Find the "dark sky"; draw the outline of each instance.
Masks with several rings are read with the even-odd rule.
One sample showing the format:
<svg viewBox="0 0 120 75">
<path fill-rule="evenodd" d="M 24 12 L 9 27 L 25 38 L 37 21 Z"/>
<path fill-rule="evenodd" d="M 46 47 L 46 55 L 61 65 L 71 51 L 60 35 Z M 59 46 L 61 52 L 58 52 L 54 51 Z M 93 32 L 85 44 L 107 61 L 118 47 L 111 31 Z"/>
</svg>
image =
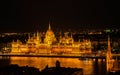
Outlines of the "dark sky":
<svg viewBox="0 0 120 75">
<path fill-rule="evenodd" d="M 69 29 L 73 30 L 84 29 L 98 29 L 115 28 L 119 28 L 120 21 L 119 2 L 111 1 L 107 2 L 106 0 L 1 0 L 0 3 L 0 32 L 18 32 L 35 31 L 37 30 L 42 31 L 46 31 L 46 30 L 48 27 L 49 20 L 51 23 L 51 25 L 53 29 L 58 30 L 65 30 Z"/>
</svg>

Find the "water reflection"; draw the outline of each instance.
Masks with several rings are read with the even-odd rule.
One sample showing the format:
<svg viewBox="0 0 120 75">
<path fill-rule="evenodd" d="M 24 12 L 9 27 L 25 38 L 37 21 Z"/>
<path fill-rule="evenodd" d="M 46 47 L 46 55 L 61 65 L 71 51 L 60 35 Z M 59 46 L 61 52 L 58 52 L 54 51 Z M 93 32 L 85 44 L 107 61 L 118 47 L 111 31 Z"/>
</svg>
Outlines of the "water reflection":
<svg viewBox="0 0 120 75">
<path fill-rule="evenodd" d="M 83 68 L 83 71 L 84 75 L 86 74 L 87 75 L 105 75 L 106 70 L 105 69 L 105 61 L 96 61 L 91 59 L 81 60 L 77 58 L 50 58 L 36 57 L 10 57 L 8 61 L 8 58 L 7 60 L 3 58 L 1 59 L 0 60 L 1 61 L 0 64 L 5 64 L 3 63 L 10 64 L 16 64 L 20 66 L 25 66 L 27 65 L 31 67 L 35 67 L 39 69 L 40 70 L 44 69 L 46 66 L 46 65 L 51 66 L 55 66 L 55 64 L 57 60 L 61 62 L 60 63 L 61 67 L 65 67 L 78 68 Z"/>
<path fill-rule="evenodd" d="M 26 65 L 38 68 L 41 70 L 44 69 L 46 65 L 51 66 L 55 66 L 56 60 L 59 60 L 61 64 L 61 67 L 65 67 L 78 68 L 83 68 L 84 69 L 84 73 L 87 74 L 92 74 L 93 72 L 93 65 L 92 67 L 93 64 L 91 60 L 80 60 L 77 58 L 48 58 L 34 57 L 11 57 L 11 63 L 9 64 L 18 64 L 20 66 L 26 66 Z"/>
<path fill-rule="evenodd" d="M 93 66 L 94 67 L 93 70 L 93 74 L 96 75 L 106 75 L 107 74 L 106 71 L 106 61 L 104 60 L 96 60 L 92 63 L 94 63 Z"/>
<path fill-rule="evenodd" d="M 11 60 L 10 59 L 9 57 L 4 56 L 0 56 L 0 67 L 3 66 L 9 65 Z"/>
</svg>

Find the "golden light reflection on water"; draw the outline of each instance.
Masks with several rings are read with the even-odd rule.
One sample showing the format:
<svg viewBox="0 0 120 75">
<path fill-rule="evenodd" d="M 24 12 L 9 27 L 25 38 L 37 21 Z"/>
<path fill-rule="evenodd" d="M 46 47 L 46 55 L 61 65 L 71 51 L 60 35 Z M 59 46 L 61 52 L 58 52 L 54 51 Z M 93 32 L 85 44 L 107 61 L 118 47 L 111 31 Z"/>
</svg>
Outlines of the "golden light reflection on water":
<svg viewBox="0 0 120 75">
<path fill-rule="evenodd" d="M 65 67 L 78 68 L 83 68 L 84 72 L 84 74 L 92 74 L 93 72 L 93 64 L 92 60 L 80 60 L 77 58 L 49 58 L 35 57 L 11 57 L 11 63 L 9 64 L 18 64 L 20 66 L 26 66 L 27 65 L 33 67 L 39 68 L 41 70 L 45 68 L 46 66 L 47 65 L 51 67 L 55 66 L 56 60 L 59 60 L 61 65 L 61 67 Z"/>
</svg>

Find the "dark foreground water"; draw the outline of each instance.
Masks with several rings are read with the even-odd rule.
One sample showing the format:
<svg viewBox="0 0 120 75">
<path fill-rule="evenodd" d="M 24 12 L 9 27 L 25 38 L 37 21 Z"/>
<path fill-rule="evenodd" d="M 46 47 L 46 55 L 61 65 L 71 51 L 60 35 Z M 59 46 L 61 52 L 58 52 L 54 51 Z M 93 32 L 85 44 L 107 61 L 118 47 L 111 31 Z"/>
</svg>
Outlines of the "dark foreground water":
<svg viewBox="0 0 120 75">
<path fill-rule="evenodd" d="M 90 59 L 86 59 L 70 58 L 53 58 L 37 57 L 14 57 L 6 58 L 0 57 L 0 66 L 2 66 L 10 64 L 16 64 L 20 66 L 27 66 L 27 65 L 31 67 L 39 68 L 39 70 L 41 70 L 45 68 L 46 66 L 46 65 L 54 67 L 52 66 L 55 66 L 56 60 L 59 60 L 61 65 L 61 67 L 65 67 L 78 68 L 83 68 L 84 74 L 85 75 L 106 75 L 106 65 L 105 60 L 98 60 L 98 61 Z"/>
</svg>

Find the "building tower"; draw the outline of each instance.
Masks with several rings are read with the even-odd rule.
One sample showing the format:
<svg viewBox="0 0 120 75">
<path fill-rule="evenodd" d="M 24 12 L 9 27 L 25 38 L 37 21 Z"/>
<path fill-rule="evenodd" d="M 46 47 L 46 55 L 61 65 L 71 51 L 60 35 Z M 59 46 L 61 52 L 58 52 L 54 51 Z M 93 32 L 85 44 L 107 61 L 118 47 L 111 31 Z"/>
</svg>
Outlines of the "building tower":
<svg viewBox="0 0 120 75">
<path fill-rule="evenodd" d="M 45 36 L 44 43 L 50 45 L 56 41 L 55 35 L 51 28 L 50 24 L 49 22 L 49 26 L 47 31 L 46 32 Z"/>
<path fill-rule="evenodd" d="M 41 37 L 38 31 L 37 30 L 36 37 L 35 44 L 38 45 L 39 45 L 41 41 Z"/>
<path fill-rule="evenodd" d="M 73 45 L 74 41 L 73 37 L 72 36 L 72 32 L 70 37 L 69 35 L 68 37 L 69 32 L 65 32 L 64 35 L 64 37 L 61 37 L 60 35 L 59 43 L 66 45 Z"/>
<path fill-rule="evenodd" d="M 106 56 L 106 63 L 107 71 L 109 72 L 111 69 L 113 64 L 112 61 L 111 49 L 110 42 L 110 37 L 108 35 L 108 48 Z"/>
</svg>

